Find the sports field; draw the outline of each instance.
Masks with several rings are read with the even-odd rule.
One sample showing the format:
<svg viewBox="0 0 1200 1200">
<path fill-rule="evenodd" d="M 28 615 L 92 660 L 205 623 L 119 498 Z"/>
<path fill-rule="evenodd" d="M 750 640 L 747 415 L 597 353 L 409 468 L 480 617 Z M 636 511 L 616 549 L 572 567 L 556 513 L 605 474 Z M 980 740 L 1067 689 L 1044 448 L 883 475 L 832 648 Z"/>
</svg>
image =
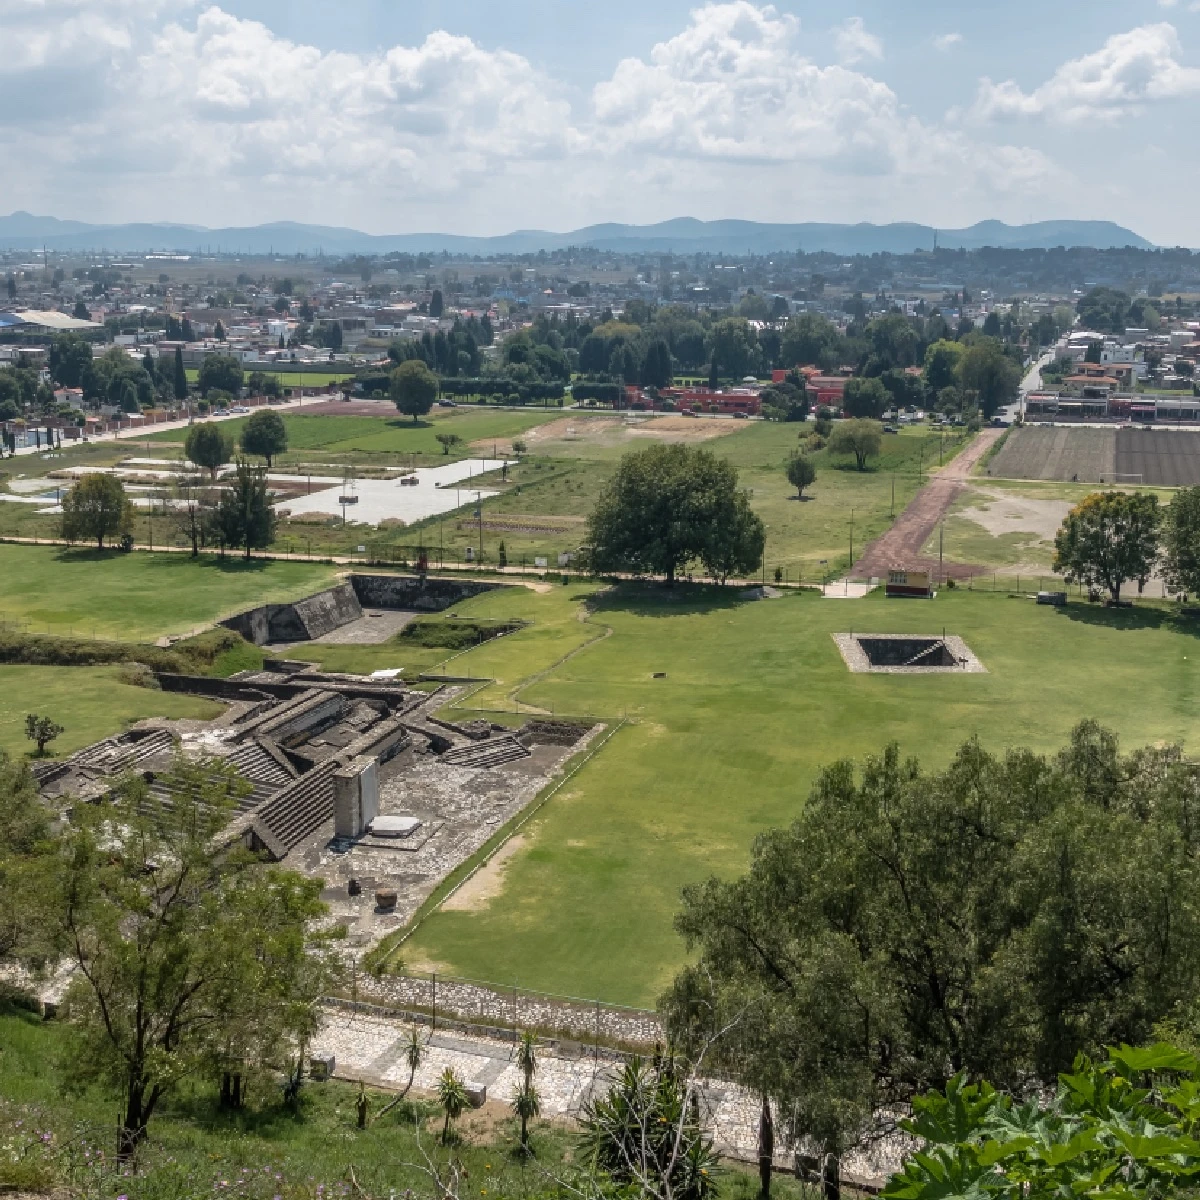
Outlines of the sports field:
<svg viewBox="0 0 1200 1200">
<path fill-rule="evenodd" d="M 986 474 L 998 478 L 1171 487 L 1200 485 L 1200 432 L 1187 430 L 1070 426 L 1029 425 L 1009 431 L 1001 448 L 987 464 Z"/>
<path fill-rule="evenodd" d="M 400 953 L 408 965 L 584 997 L 649 1005 L 684 957 L 670 924 L 682 885 L 715 872 L 727 876 L 743 868 L 756 832 L 796 816 L 819 767 L 840 756 L 859 757 L 893 739 L 928 763 L 944 763 L 960 741 L 977 732 L 987 746 L 1057 747 L 1078 719 L 1094 715 L 1118 731 L 1128 746 L 1175 739 L 1196 750 L 1195 700 L 1200 692 L 1200 626 L 1149 607 L 1115 614 L 1080 602 L 1058 611 L 999 593 L 943 592 L 935 602 L 832 601 L 812 592 L 753 602 L 730 592 L 624 587 L 599 597 L 589 584 L 532 597 L 513 591 L 492 593 L 455 609 L 461 615 L 526 615 L 534 626 L 456 658 L 454 671 L 498 678 L 475 702 L 512 713 L 517 703 L 557 714 L 596 713 L 634 718 L 529 825 L 511 857 L 475 893 L 483 898 L 432 915 Z M 830 634 L 847 631 L 940 633 L 943 628 L 963 636 L 988 669 L 985 675 L 906 677 L 848 674 Z"/>
<path fill-rule="evenodd" d="M 295 599 L 321 589 L 335 572 L 322 564 L 252 559 L 247 564 L 237 555 L 223 560 L 208 554 L 194 561 L 186 554 L 132 554 L 6 544 L 0 546 L 0 623 L 9 623 L 29 632 L 132 641 L 150 641 L 167 634 L 182 634 L 253 605 Z"/>
</svg>

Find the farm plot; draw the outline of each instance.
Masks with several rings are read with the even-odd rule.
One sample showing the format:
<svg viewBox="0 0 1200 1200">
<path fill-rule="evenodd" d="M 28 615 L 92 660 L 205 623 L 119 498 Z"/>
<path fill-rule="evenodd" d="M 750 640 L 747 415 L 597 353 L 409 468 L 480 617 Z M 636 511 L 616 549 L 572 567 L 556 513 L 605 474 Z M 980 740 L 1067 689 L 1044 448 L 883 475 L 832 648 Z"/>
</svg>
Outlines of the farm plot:
<svg viewBox="0 0 1200 1200">
<path fill-rule="evenodd" d="M 1200 485 L 1200 433 L 1193 431 L 1158 429 L 1120 429 L 1116 435 L 1115 482 L 1164 487 L 1187 487 Z"/>
<path fill-rule="evenodd" d="M 987 475 L 1000 478 L 1090 482 L 1111 481 L 1117 468 L 1117 429 L 1107 428 L 1034 426 L 1012 429 L 1000 449 L 986 468 Z"/>
</svg>

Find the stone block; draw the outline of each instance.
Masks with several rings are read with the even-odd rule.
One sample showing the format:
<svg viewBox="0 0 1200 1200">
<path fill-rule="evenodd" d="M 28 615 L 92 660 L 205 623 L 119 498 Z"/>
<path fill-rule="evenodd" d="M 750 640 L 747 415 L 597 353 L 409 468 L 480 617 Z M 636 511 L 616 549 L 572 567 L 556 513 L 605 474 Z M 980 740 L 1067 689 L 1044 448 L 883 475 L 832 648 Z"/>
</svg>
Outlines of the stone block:
<svg viewBox="0 0 1200 1200">
<path fill-rule="evenodd" d="M 315 1081 L 325 1081 L 333 1076 L 336 1065 L 336 1060 L 334 1054 L 312 1054 L 309 1060 L 309 1077 Z"/>
<path fill-rule="evenodd" d="M 477 1081 L 466 1081 L 464 1087 L 468 1101 L 473 1108 L 480 1108 L 487 1101 L 487 1084 Z"/>
</svg>

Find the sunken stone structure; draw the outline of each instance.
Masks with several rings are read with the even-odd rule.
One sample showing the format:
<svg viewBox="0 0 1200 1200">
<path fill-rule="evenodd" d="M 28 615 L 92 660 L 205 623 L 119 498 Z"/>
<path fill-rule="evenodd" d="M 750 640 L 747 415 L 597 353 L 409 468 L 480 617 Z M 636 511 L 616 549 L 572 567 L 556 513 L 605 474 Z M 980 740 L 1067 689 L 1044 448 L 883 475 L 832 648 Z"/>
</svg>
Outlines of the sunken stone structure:
<svg viewBox="0 0 1200 1200">
<path fill-rule="evenodd" d="M 307 664 L 273 662 L 268 670 L 243 672 L 226 680 L 161 674 L 163 688 L 215 697 L 229 707 L 212 722 L 152 719 L 57 762 L 38 763 L 34 768 L 42 794 L 67 811 L 72 803 L 101 801 L 123 777 L 136 773 L 163 796 L 162 778 L 179 756 L 222 760 L 245 783 L 237 807 L 213 851 L 240 843 L 274 861 L 322 879 L 333 917 L 348 926 L 350 950 L 357 952 L 406 922 L 442 879 L 523 810 L 599 728 L 537 718 L 518 728 L 493 724 L 482 715 L 464 724 L 446 718 L 446 706 L 462 693 L 459 685 L 442 683 L 427 692 L 397 681 L 326 673 Z M 394 893 L 395 904 L 376 905 L 375 896 Z"/>
<path fill-rule="evenodd" d="M 482 581 L 433 578 L 418 576 L 351 574 L 343 583 L 293 603 L 263 605 L 233 616 L 221 623 L 257 645 L 284 644 L 321 639 L 341 628 L 363 619 L 369 610 L 417 614 L 443 611 L 474 596 L 504 585 Z"/>
</svg>

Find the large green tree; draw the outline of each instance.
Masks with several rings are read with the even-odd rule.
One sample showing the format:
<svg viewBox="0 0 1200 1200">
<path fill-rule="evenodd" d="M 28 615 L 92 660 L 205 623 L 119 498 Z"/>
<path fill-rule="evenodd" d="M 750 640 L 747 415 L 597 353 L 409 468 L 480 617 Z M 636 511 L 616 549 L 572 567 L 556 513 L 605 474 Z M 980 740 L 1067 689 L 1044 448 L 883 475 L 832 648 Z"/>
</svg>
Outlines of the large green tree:
<svg viewBox="0 0 1200 1200">
<path fill-rule="evenodd" d="M 827 370 L 836 365 L 842 340 L 837 328 L 826 318 L 814 313 L 803 313 L 789 320 L 782 333 L 780 357 L 785 368 L 815 365 Z"/>
<path fill-rule="evenodd" d="M 753 327 L 742 317 L 729 317 L 715 323 L 711 332 L 712 355 L 717 364 L 721 375 L 738 379 L 755 372 L 759 365 L 759 354 L 756 336 Z"/>
<path fill-rule="evenodd" d="M 235 397 L 239 394 L 243 384 L 244 372 L 241 361 L 232 355 L 220 354 L 209 354 L 204 358 L 199 369 L 198 384 L 201 394 L 207 396 L 211 390 L 226 392 Z"/>
<path fill-rule="evenodd" d="M 174 357 L 173 378 L 173 391 L 176 400 L 183 400 L 187 398 L 188 392 L 188 386 L 185 367 L 184 366 L 181 347 L 176 346 Z"/>
<path fill-rule="evenodd" d="M 1200 486 L 1178 490 L 1165 513 L 1163 523 L 1163 574 L 1172 589 L 1177 592 L 1200 593 Z"/>
<path fill-rule="evenodd" d="M 925 353 L 924 364 L 924 380 L 930 393 L 936 395 L 946 388 L 956 386 L 959 381 L 958 369 L 964 352 L 964 346 L 959 342 L 947 339 L 939 339 L 929 345 Z"/>
<path fill-rule="evenodd" d="M 890 401 L 890 396 L 880 379 L 876 378 L 851 378 L 846 381 L 843 399 L 843 412 L 849 417 L 877 420 L 882 416 Z"/>
<path fill-rule="evenodd" d="M 1138 581 L 1140 591 L 1153 572 L 1158 556 L 1161 515 L 1156 495 L 1149 493 L 1105 492 L 1091 494 L 1070 510 L 1055 538 L 1054 570 L 1070 582 L 1108 591 L 1113 602 L 1119 601 L 1122 586 L 1127 581 Z"/>
<path fill-rule="evenodd" d="M 1001 407 L 1014 401 L 1018 396 L 1021 379 L 1020 364 L 1007 354 L 1003 345 L 995 339 L 978 336 L 967 344 L 958 366 L 959 381 L 963 390 L 974 397 L 984 416 L 989 418 Z"/>
<path fill-rule="evenodd" d="M 700 560 L 716 578 L 753 568 L 761 555 L 763 531 L 760 519 L 749 509 L 747 496 L 739 490 L 736 469 L 707 450 L 680 445 L 655 445 L 623 456 L 614 476 L 603 489 L 588 524 L 591 565 L 594 571 L 664 575 L 670 584 L 689 563 Z"/>
<path fill-rule="evenodd" d="M 419 416 L 427 414 L 431 409 L 438 393 L 437 378 L 423 361 L 413 359 L 402 363 L 391 373 L 389 393 L 399 412 L 412 417 L 415 425 Z"/>
<path fill-rule="evenodd" d="M 1017 749 L 993 756 L 972 738 L 944 770 L 930 772 L 892 747 L 860 766 L 841 761 L 821 772 L 796 822 L 758 837 L 747 873 L 734 881 L 713 878 L 686 888 L 677 924 L 692 958 L 660 1003 L 674 1044 L 689 1053 L 706 1046 L 712 1068 L 775 1100 L 778 1112 L 834 1161 L 920 1092 L 944 1085 L 959 1072 L 1019 1088 L 1052 1083 L 1079 1053 L 1147 1038 L 1157 1023 L 1194 995 L 1200 982 L 1200 915 L 1192 901 L 1200 881 L 1200 770 L 1172 746 L 1121 755 L 1114 735 L 1086 721 L 1052 758 Z"/>
<path fill-rule="evenodd" d="M 103 549 L 105 539 L 114 537 L 131 530 L 134 511 L 121 482 L 115 475 L 97 473 L 86 474 L 76 482 L 62 499 L 62 536 L 69 541 L 95 540 L 99 549 Z"/>
<path fill-rule="evenodd" d="M 229 462 L 233 451 L 232 439 L 214 422 L 203 422 L 190 426 L 185 438 L 185 453 L 189 461 L 210 471 L 210 477 L 215 480 L 217 470 Z"/>
<path fill-rule="evenodd" d="M 269 470 L 275 457 L 285 452 L 288 445 L 287 429 L 281 415 L 270 409 L 260 408 L 251 415 L 241 433 L 240 444 L 243 453 L 264 457 Z"/>
</svg>

